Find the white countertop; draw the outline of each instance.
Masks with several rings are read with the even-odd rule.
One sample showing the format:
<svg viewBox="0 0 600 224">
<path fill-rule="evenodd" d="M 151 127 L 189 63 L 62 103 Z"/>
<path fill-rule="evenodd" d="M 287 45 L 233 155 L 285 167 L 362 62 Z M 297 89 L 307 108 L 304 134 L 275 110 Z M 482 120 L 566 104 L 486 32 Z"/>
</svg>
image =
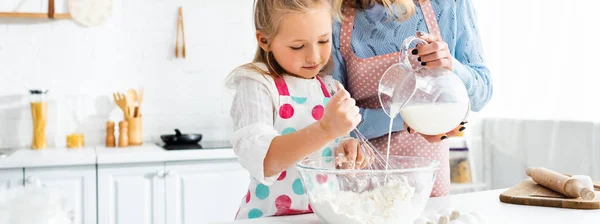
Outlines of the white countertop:
<svg viewBox="0 0 600 224">
<path fill-rule="evenodd" d="M 105 164 L 128 163 L 137 162 L 141 163 L 144 162 L 177 161 L 203 160 L 231 159 L 236 158 L 232 148 L 218 149 L 203 149 L 181 150 L 166 150 L 155 144 L 144 144 L 146 145 L 136 147 L 116 148 L 112 148 L 98 147 L 96 150 L 98 164 Z"/>
<path fill-rule="evenodd" d="M 88 165 L 95 164 L 96 158 L 95 149 L 92 147 L 87 147 L 85 148 L 74 149 L 60 148 L 50 148 L 38 150 L 34 150 L 27 148 L 22 148 L 18 149 L 13 153 L 10 156 L 0 159 L 0 169 L 5 168 L 41 167 L 54 166 L 62 166 L 67 165 L 71 166 L 82 165 Z"/>
<path fill-rule="evenodd" d="M 4 158 L 0 158 L 0 169 L 35 167 L 64 166 L 91 165 L 100 164 L 136 163 L 155 162 L 181 161 L 200 160 L 235 159 L 236 156 L 231 148 L 211 149 L 171 150 L 166 150 L 152 142 L 141 146 L 120 148 L 92 147 L 88 147 L 75 149 L 59 148 L 50 148 L 39 150 L 34 150 L 26 148 L 18 149 L 11 155 Z"/>
<path fill-rule="evenodd" d="M 236 156 L 231 148 L 179 150 L 166 150 L 154 143 L 148 142 L 141 146 L 118 148 L 107 148 L 103 146 L 91 146 L 83 148 L 72 149 L 64 148 L 50 148 L 38 150 L 34 150 L 27 148 L 22 148 L 18 149 L 11 155 L 4 158 L 0 158 L 0 169 L 32 167 L 69 166 L 103 164 L 138 163 L 180 161 L 232 159 L 236 159 Z M 463 138 L 451 138 L 449 142 L 451 146 L 456 148 L 465 147 Z"/>
<path fill-rule="evenodd" d="M 451 208 L 460 212 L 474 212 L 479 214 L 485 219 L 488 224 L 529 224 L 533 223 L 554 224 L 591 223 L 600 223 L 600 210 L 581 210 L 545 207 L 518 205 L 504 203 L 499 200 L 499 195 L 507 189 L 495 190 L 453 195 L 444 197 L 432 198 L 429 200 L 425 211 L 423 215 L 427 216 L 434 213 Z M 243 220 L 228 222 L 232 224 L 277 224 L 281 223 L 302 224 L 317 224 L 321 223 L 314 214 L 266 218 L 250 220 Z"/>
</svg>

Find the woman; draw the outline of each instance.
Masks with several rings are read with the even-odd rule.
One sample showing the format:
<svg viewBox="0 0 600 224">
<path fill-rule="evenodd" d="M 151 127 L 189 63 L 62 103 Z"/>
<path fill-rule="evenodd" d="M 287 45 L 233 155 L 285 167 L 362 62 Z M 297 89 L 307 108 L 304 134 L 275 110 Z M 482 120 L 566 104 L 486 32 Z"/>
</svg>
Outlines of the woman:
<svg viewBox="0 0 600 224">
<path fill-rule="evenodd" d="M 476 26 L 474 10 L 470 0 L 422 0 L 416 3 L 411 0 L 335 0 L 336 12 L 340 13 L 341 20 L 333 24 L 333 50 L 335 66 L 334 75 L 349 91 L 361 109 L 363 120 L 358 128 L 378 149 L 386 149 L 390 118 L 386 115 L 378 101 L 377 84 L 384 71 L 396 61 L 387 58 L 398 58 L 401 43 L 408 37 L 418 35 L 429 43 L 416 48 L 410 51 L 423 66 L 443 68 L 453 71 L 464 83 L 469 95 L 472 111 L 479 111 L 486 105 L 492 94 L 492 81 L 484 62 L 479 35 Z M 432 196 L 448 195 L 450 186 L 448 147 L 442 140 L 457 134 L 465 129 L 464 122 L 451 132 L 436 136 L 419 135 L 405 125 L 399 115 L 394 121 L 390 155 L 420 156 L 441 161 L 441 167 L 437 174 Z"/>
</svg>

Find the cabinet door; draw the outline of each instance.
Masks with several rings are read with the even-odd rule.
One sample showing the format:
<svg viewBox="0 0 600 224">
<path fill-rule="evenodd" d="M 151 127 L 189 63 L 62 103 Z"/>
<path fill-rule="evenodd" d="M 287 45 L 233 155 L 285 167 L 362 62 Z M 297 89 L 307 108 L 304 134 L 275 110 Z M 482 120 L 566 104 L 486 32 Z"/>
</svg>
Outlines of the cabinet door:
<svg viewBox="0 0 600 224">
<path fill-rule="evenodd" d="M 87 166 L 59 167 L 24 168 L 25 180 L 25 185 L 39 185 L 53 189 L 60 193 L 66 199 L 68 212 L 70 210 L 70 216 L 74 224 L 94 224 L 97 222 L 96 211 L 96 168 L 94 164 Z"/>
<path fill-rule="evenodd" d="M 0 191 L 23 186 L 23 169 L 0 169 Z"/>
<path fill-rule="evenodd" d="M 167 162 L 166 166 L 167 220 L 168 223 L 178 224 L 197 223 L 204 223 L 216 221 L 232 221 L 235 216 L 242 198 L 245 197 L 248 188 L 249 180 L 249 176 L 246 170 L 241 167 L 236 160 L 219 160 L 215 161 L 183 162 Z"/>
<path fill-rule="evenodd" d="M 165 193 L 164 170 L 164 163 L 160 163 L 138 164 L 98 165 L 98 204 L 99 224 L 129 224 L 133 223 L 148 224 L 165 224 Z"/>
</svg>

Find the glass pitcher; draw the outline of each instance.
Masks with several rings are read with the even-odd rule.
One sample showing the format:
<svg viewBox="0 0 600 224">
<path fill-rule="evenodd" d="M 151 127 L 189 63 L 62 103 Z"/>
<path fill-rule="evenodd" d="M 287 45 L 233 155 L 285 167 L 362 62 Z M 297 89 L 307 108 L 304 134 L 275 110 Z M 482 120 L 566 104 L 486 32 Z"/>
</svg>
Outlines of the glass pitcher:
<svg viewBox="0 0 600 224">
<path fill-rule="evenodd" d="M 465 86 L 461 79 L 451 71 L 443 68 L 429 68 L 418 65 L 413 69 L 409 60 L 408 48 L 415 42 L 417 44 L 427 44 L 427 42 L 419 38 L 413 36 L 404 40 L 401 47 L 401 54 L 399 62 L 389 67 L 384 73 L 380 80 L 378 88 L 379 99 L 382 106 L 387 115 L 393 118 L 400 114 L 405 123 L 417 132 L 428 135 L 435 135 L 447 133 L 457 127 L 466 117 L 470 109 L 470 104 L 467 91 Z"/>
<path fill-rule="evenodd" d="M 33 130 L 33 136 L 31 148 L 34 149 L 42 149 L 47 148 L 48 144 L 46 138 L 46 129 L 48 114 L 48 103 L 46 97 L 48 90 L 30 90 L 30 104 L 32 116 Z"/>
</svg>

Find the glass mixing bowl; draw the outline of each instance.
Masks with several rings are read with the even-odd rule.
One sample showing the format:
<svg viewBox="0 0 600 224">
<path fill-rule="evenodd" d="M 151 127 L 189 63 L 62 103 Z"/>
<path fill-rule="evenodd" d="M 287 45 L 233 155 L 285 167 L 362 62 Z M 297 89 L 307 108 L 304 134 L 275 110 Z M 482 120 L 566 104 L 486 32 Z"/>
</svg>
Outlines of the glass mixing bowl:
<svg viewBox="0 0 600 224">
<path fill-rule="evenodd" d="M 326 223 L 363 224 L 392 224 L 412 223 L 421 215 L 430 196 L 436 175 L 435 174 L 441 164 L 437 161 L 418 157 L 389 156 L 389 162 L 387 171 L 384 163 L 375 163 L 365 169 L 360 170 L 352 169 L 337 169 L 334 163 L 330 163 L 333 157 L 325 157 L 313 159 L 308 158 L 301 161 L 296 165 L 300 174 L 310 201 L 311 208 L 321 221 Z M 383 157 L 376 161 L 385 161 Z"/>
</svg>

